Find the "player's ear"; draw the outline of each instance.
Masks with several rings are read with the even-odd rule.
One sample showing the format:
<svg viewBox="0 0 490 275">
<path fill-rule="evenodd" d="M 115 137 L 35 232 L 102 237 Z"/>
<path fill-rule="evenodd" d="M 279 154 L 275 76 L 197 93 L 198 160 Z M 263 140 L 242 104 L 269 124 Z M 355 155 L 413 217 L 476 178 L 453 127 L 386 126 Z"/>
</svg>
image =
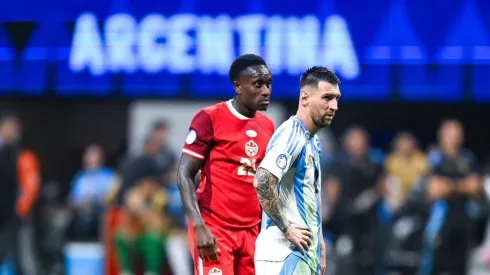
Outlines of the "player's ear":
<svg viewBox="0 0 490 275">
<path fill-rule="evenodd" d="M 236 93 L 241 94 L 241 86 L 239 82 L 235 80 L 235 81 L 232 82 L 234 89 Z"/>
<path fill-rule="evenodd" d="M 309 104 L 309 95 L 307 91 L 305 90 L 301 90 L 300 93 L 300 103 L 303 107 L 307 107 Z"/>
</svg>

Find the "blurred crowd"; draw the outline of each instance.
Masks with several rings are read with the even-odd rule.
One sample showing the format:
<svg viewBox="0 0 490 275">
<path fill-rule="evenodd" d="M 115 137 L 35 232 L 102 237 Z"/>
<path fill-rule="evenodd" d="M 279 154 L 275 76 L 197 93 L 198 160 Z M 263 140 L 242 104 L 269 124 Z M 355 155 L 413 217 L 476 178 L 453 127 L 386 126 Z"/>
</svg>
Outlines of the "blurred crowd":
<svg viewBox="0 0 490 275">
<path fill-rule="evenodd" d="M 416 137 L 409 132 L 400 132 L 393 138 L 392 149 L 386 156 L 378 150 L 370 148 L 368 132 L 358 126 L 348 129 L 343 137 L 341 152 L 329 155 L 324 165 L 324 187 L 326 200 L 323 220 L 325 238 L 330 245 L 329 270 L 330 274 L 378 274 L 383 271 L 393 274 L 467 274 L 468 264 L 473 248 L 480 246 L 485 238 L 488 213 L 489 208 L 484 186 L 483 177 L 489 172 L 484 165 L 480 165 L 471 151 L 463 147 L 464 137 L 463 125 L 456 120 L 447 120 L 442 122 L 437 132 L 437 144 L 430 146 L 426 152 L 419 147 Z"/>
<path fill-rule="evenodd" d="M 369 131 L 359 126 L 348 127 L 338 141 L 328 129 L 320 131 L 323 146 L 323 230 L 328 252 L 327 274 L 407 274 L 465 274 L 473 250 L 483 244 L 486 237 L 489 210 L 486 190 L 490 190 L 490 164 L 477 160 L 472 151 L 464 146 L 464 127 L 458 120 L 446 120 L 436 129 L 437 143 L 424 150 L 411 132 L 400 132 L 393 137 L 391 150 L 386 152 L 371 146 Z M 149 274 L 190 275 L 192 271 L 187 241 L 187 220 L 176 183 L 175 174 L 179 153 L 173 151 L 167 143 L 169 129 L 165 121 L 156 121 L 148 131 L 140 155 L 123 155 L 116 167 L 106 167 L 104 159 L 104 149 L 96 144 L 87 145 L 83 155 L 83 165 L 73 177 L 68 199 L 60 204 L 49 201 L 50 185 L 45 186 L 40 197 L 40 172 L 35 154 L 18 145 L 22 130 L 20 123 L 14 116 L 4 116 L 0 122 L 0 164 L 3 169 L 15 167 L 7 161 L 15 155 L 9 148 L 15 148 L 18 164 L 15 174 L 0 172 L 0 181 L 18 184 L 21 195 L 16 197 L 14 186 L 0 191 L 0 240 L 10 240 L 9 245 L 0 247 L 0 256 L 3 261 L 13 262 L 18 274 L 63 274 L 63 245 L 67 242 L 101 242 L 112 257 L 105 258 L 119 268 L 106 274 L 128 274 L 137 268 Z M 8 216 L 9 195 L 18 199 L 11 212 L 16 214 Z M 488 254 L 482 253 L 481 258 L 488 261 Z M 43 205 L 34 210 L 33 204 Z"/>
<path fill-rule="evenodd" d="M 131 274 L 138 267 L 150 274 L 159 274 L 163 272 L 170 274 L 191 274 L 191 260 L 187 243 L 187 221 L 176 182 L 176 172 L 177 156 L 167 144 L 168 127 L 165 121 L 157 121 L 153 125 L 142 145 L 141 155 L 123 155 L 117 168 L 113 170 L 104 166 L 104 151 L 97 145 L 91 145 L 86 148 L 83 158 L 84 167 L 74 176 L 68 202 L 75 214 L 67 235 L 71 241 L 94 241 L 104 238 L 111 248 L 105 250 L 114 254 L 118 274 Z M 102 231 L 108 236 L 100 236 L 102 223 L 101 218 L 111 218 L 116 222 L 111 228 Z M 139 261 L 135 261 L 136 255 L 140 257 Z"/>
</svg>

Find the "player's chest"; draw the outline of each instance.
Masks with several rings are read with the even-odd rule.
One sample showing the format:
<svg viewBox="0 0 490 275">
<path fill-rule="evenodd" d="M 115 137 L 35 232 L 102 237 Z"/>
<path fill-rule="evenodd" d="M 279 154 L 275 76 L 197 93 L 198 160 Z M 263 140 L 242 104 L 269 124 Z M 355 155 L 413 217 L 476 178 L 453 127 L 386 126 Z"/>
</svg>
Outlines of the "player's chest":
<svg viewBox="0 0 490 275">
<path fill-rule="evenodd" d="M 236 156 L 241 156 L 260 160 L 264 157 L 267 145 L 272 134 L 269 130 L 256 123 L 248 123 L 241 125 L 236 125 L 229 129 L 219 129 L 215 134 L 215 149 L 216 151 Z"/>
<path fill-rule="evenodd" d="M 301 176 L 298 177 L 303 178 L 305 185 L 311 189 L 312 193 L 318 193 L 319 189 L 321 171 L 320 173 L 320 155 L 317 149 L 311 144 L 305 146 L 304 153 L 302 154 L 296 167 L 296 173 Z"/>
</svg>

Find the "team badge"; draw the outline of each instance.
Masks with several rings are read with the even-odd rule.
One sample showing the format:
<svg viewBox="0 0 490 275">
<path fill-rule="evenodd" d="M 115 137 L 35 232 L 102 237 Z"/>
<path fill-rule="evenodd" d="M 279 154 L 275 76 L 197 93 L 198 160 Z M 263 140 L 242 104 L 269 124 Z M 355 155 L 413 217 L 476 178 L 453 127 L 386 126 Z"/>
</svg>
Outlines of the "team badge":
<svg viewBox="0 0 490 275">
<path fill-rule="evenodd" d="M 246 133 L 246 135 L 252 138 L 256 137 L 257 136 L 257 132 L 253 130 L 247 130 Z"/>
<path fill-rule="evenodd" d="M 209 271 L 208 275 L 222 275 L 222 271 L 219 268 L 215 267 L 213 268 Z"/>
<path fill-rule="evenodd" d="M 311 155 L 308 155 L 306 163 L 306 165 L 310 166 L 313 165 L 313 159 Z"/>
<path fill-rule="evenodd" d="M 191 144 L 195 142 L 197 135 L 195 131 L 196 130 L 191 129 L 188 133 L 185 140 L 186 144 L 190 145 Z"/>
<path fill-rule="evenodd" d="M 258 145 L 252 140 L 251 140 L 245 144 L 245 151 L 248 157 L 254 157 L 258 152 Z"/>
<path fill-rule="evenodd" d="M 276 164 L 280 169 L 284 170 L 286 168 L 287 164 L 287 157 L 283 154 L 282 154 L 277 157 Z"/>
</svg>

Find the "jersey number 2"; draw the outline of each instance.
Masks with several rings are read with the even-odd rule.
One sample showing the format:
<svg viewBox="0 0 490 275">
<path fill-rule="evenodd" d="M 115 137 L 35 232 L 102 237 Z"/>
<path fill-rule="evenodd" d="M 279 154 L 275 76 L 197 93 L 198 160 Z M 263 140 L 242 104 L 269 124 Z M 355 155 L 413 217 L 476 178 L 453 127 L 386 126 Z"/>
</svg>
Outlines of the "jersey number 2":
<svg viewBox="0 0 490 275">
<path fill-rule="evenodd" d="M 238 169 L 238 175 L 243 176 L 254 176 L 256 172 L 256 159 L 242 158 L 241 159 L 240 163 L 241 163 L 240 167 Z"/>
</svg>

